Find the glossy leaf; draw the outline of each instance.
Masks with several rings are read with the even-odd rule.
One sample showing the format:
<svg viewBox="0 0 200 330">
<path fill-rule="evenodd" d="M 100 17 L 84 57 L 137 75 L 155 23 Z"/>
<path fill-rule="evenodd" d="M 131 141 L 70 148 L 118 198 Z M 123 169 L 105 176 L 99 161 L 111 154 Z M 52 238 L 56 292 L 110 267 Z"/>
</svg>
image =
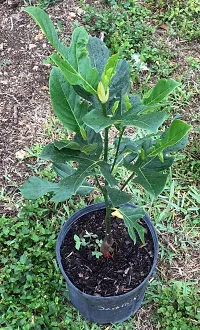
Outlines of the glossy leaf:
<svg viewBox="0 0 200 330">
<path fill-rule="evenodd" d="M 51 143 L 44 147 L 44 148 L 40 156 L 41 159 L 50 160 L 57 163 L 64 163 L 68 161 L 83 162 L 88 162 L 92 163 L 94 162 L 98 163 L 100 161 L 99 160 L 86 154 L 79 151 L 66 148 L 59 150 L 55 147 L 53 143 Z"/>
<path fill-rule="evenodd" d="M 95 167 L 95 163 L 92 164 L 88 162 L 84 162 L 86 163 L 80 165 L 73 175 L 67 177 L 60 181 L 59 186 L 60 184 L 60 190 L 55 194 L 51 200 L 53 201 L 60 202 L 64 201 L 69 198 L 76 193 L 79 188 L 81 187 L 84 180 L 87 176 L 91 174 L 92 169 Z"/>
<path fill-rule="evenodd" d="M 179 87 L 179 83 L 174 80 L 170 78 L 171 79 L 160 79 L 156 85 L 148 92 L 148 94 L 143 100 L 144 105 L 151 106 L 159 103 L 165 99 L 178 85 Z"/>
<path fill-rule="evenodd" d="M 137 239 L 136 232 L 143 244 L 145 243 L 144 236 L 144 227 L 138 223 L 138 220 L 144 217 L 145 213 L 142 208 L 138 207 L 137 208 L 133 208 L 128 206 L 121 206 L 119 209 L 120 213 L 123 215 L 124 221 L 125 224 L 128 229 L 128 232 L 130 236 L 134 243 L 135 244 Z"/>
<path fill-rule="evenodd" d="M 88 111 L 88 106 L 86 102 L 80 102 L 80 97 L 76 93 L 71 85 L 66 80 L 64 76 L 61 71 L 57 67 L 53 67 L 50 74 L 50 79 L 49 83 L 51 100 L 54 112 L 64 126 L 68 129 L 74 132 L 79 132 L 80 128 L 83 123 L 82 118 Z"/>
<path fill-rule="evenodd" d="M 115 207 L 126 203 L 130 201 L 131 200 L 133 196 L 125 192 L 115 188 L 107 187 L 109 197 L 113 206 L 115 206 Z"/>
</svg>

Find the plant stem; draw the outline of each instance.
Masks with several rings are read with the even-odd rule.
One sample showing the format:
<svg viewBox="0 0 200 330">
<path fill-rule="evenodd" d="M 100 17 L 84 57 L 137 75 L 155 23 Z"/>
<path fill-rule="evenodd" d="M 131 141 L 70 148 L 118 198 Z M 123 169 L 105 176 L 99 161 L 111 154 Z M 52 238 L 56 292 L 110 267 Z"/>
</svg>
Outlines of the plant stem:
<svg viewBox="0 0 200 330">
<path fill-rule="evenodd" d="M 125 127 L 123 127 L 120 132 L 120 133 L 117 146 L 114 160 L 111 170 L 111 174 L 114 168 L 116 163 L 119 150 L 120 144 L 122 137 Z"/>
<path fill-rule="evenodd" d="M 122 186 L 120 190 L 123 190 L 125 187 L 134 176 L 136 174 L 133 172 L 128 178 Z"/>
</svg>

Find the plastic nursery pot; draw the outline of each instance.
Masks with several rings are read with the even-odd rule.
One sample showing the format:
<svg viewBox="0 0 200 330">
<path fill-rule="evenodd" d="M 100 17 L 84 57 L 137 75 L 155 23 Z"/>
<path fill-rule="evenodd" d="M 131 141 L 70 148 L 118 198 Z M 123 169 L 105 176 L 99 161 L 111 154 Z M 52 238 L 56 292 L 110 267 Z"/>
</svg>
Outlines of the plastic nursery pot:
<svg viewBox="0 0 200 330">
<path fill-rule="evenodd" d="M 117 296 L 104 297 L 94 296 L 85 293 L 76 288 L 69 279 L 63 268 L 61 261 L 60 249 L 63 241 L 72 224 L 77 221 L 80 217 L 93 211 L 100 210 L 105 208 L 105 203 L 101 203 L 93 204 L 85 207 L 72 215 L 64 224 L 58 236 L 56 246 L 56 254 L 58 263 L 61 271 L 66 281 L 71 301 L 75 307 L 84 317 L 90 321 L 100 324 L 121 322 L 126 320 L 136 312 L 142 303 L 148 282 L 155 270 L 158 253 L 158 238 L 154 227 L 148 215 L 145 215 L 143 219 L 148 227 L 151 233 L 154 245 L 154 257 L 151 270 L 148 275 L 140 285 L 127 293 Z M 134 204 L 126 203 L 131 207 L 136 208 Z"/>
</svg>

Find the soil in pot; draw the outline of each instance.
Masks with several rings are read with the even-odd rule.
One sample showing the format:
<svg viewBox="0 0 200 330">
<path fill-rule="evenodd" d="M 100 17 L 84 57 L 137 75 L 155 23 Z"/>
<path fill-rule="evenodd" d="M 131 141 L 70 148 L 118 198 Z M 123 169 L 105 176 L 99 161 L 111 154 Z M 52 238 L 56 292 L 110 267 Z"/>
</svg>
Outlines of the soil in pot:
<svg viewBox="0 0 200 330">
<path fill-rule="evenodd" d="M 94 211 L 79 218 L 79 220 L 72 225 L 63 242 L 61 248 L 61 259 L 64 270 L 73 284 L 82 291 L 91 295 L 107 297 L 120 295 L 128 292 L 136 287 L 146 278 L 150 271 L 153 263 L 153 257 L 154 251 L 153 240 L 150 231 L 142 219 L 141 221 L 145 229 L 145 244 L 143 245 L 138 237 L 136 245 L 133 243 L 122 220 L 112 216 L 112 232 L 114 240 L 112 257 L 108 258 L 92 256 L 92 251 L 99 250 L 98 246 L 95 247 L 95 239 L 84 239 L 91 242 L 86 246 L 81 246 L 79 251 L 75 247 L 74 235 L 78 235 L 81 239 L 87 233 L 92 233 L 97 235 L 99 240 L 103 240 L 105 231 L 105 209 Z"/>
</svg>

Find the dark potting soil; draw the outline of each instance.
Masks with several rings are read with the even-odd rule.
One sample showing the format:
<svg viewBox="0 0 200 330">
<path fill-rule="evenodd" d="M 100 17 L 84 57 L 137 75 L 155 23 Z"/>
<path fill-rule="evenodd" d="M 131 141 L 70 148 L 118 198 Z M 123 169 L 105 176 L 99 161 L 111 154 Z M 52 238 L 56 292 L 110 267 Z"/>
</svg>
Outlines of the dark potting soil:
<svg viewBox="0 0 200 330">
<path fill-rule="evenodd" d="M 142 221 L 145 231 L 145 244 L 144 246 L 138 238 L 135 245 L 129 236 L 127 229 L 122 220 L 112 216 L 112 233 L 114 240 L 112 258 L 104 258 L 102 255 L 98 260 L 91 252 L 100 249 L 95 242 L 96 238 L 85 238 L 86 242 L 91 242 L 86 246 L 81 246 L 78 251 L 75 247 L 74 235 L 78 235 L 81 239 L 86 233 L 92 233 L 97 235 L 99 240 L 103 240 L 105 231 L 105 210 L 99 210 L 83 216 L 73 225 L 63 241 L 61 248 L 61 258 L 63 267 L 66 273 L 73 284 L 82 291 L 90 295 L 103 296 L 114 296 L 123 294 L 137 287 L 146 277 L 149 273 L 152 266 L 154 249 L 152 236 L 146 224 Z"/>
</svg>

